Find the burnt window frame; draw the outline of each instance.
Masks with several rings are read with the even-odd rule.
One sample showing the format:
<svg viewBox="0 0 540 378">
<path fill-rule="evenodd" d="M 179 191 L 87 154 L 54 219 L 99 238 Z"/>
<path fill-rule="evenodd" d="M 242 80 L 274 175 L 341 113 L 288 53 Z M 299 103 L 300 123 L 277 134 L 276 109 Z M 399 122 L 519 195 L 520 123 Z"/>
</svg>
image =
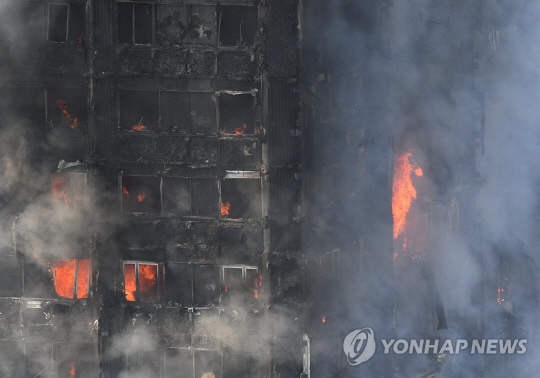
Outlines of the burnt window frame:
<svg viewBox="0 0 540 378">
<path fill-rule="evenodd" d="M 261 131 L 261 126 L 258 122 L 257 118 L 256 109 L 258 102 L 257 94 L 258 90 L 254 89 L 250 91 L 236 91 L 222 90 L 216 92 L 216 98 L 218 131 L 217 131 L 220 136 L 225 138 L 232 137 L 254 137 L 260 135 Z M 221 110 L 222 102 L 221 104 L 221 99 L 223 95 L 234 96 L 252 96 L 252 115 L 250 118 L 253 123 L 253 133 L 248 133 L 236 134 L 234 131 L 230 133 L 225 133 L 222 127 Z"/>
<path fill-rule="evenodd" d="M 86 196 L 89 190 L 88 179 L 88 171 L 60 171 L 52 174 L 51 179 L 51 195 L 53 203 L 63 204 L 59 201 L 55 201 L 55 191 L 54 193 L 55 179 L 58 178 L 65 177 L 69 177 L 69 191 L 72 199 L 77 197 L 80 198 L 80 204 L 85 205 L 87 201 Z M 75 193 L 74 191 L 75 189 L 71 183 L 73 176 L 82 177 L 84 178 L 83 183 L 83 193 Z M 66 202 L 62 203 L 68 208 L 77 211 L 78 207 L 77 206 L 71 207 Z"/>
<path fill-rule="evenodd" d="M 118 190 L 120 210 L 121 214 L 143 214 L 153 216 L 159 216 L 164 214 L 163 209 L 163 176 L 149 175 L 126 174 L 121 171 L 119 174 L 119 181 Z M 124 198 L 123 191 L 124 177 L 126 176 L 130 177 L 143 178 L 159 178 L 159 196 L 160 200 L 159 204 L 160 210 L 157 212 L 142 212 L 124 211 Z"/>
<path fill-rule="evenodd" d="M 197 357 L 197 353 L 212 353 L 219 357 L 219 370 L 220 368 L 219 375 L 215 376 L 221 378 L 223 377 L 224 358 L 224 354 L 222 350 L 218 349 L 210 349 L 194 347 L 185 347 L 167 346 L 163 348 L 162 359 L 163 363 L 162 366 L 163 368 L 162 377 L 169 377 L 167 367 L 168 351 L 173 350 L 183 352 L 187 355 L 189 353 L 190 365 L 190 377 L 197 377 L 198 367 L 201 366 L 196 363 L 200 361 Z M 177 377 L 178 375 L 174 374 L 171 376 Z"/>
<path fill-rule="evenodd" d="M 47 43 L 58 44 L 82 43 L 84 40 L 86 35 L 86 10 L 82 2 L 68 1 L 56 0 L 52 0 L 44 3 L 44 33 L 45 40 Z M 50 28 L 51 24 L 50 15 L 50 5 L 57 6 L 67 6 L 66 25 L 66 36 L 65 41 L 55 41 L 50 39 Z M 72 34 L 77 31 L 75 24 L 73 24 L 74 19 L 78 14 L 78 12 L 73 10 L 74 7 L 79 7 L 82 12 L 83 21 L 85 22 L 82 26 L 83 26 L 82 34 L 78 36 Z"/>
<path fill-rule="evenodd" d="M 171 90 L 149 89 L 138 89 L 118 87 L 117 92 L 117 129 L 119 133 L 123 133 L 131 135 L 151 135 L 156 134 L 179 135 L 215 135 L 219 134 L 219 106 L 215 92 L 207 91 L 185 91 Z M 157 117 L 158 121 L 155 128 L 142 131 L 128 130 L 122 126 L 122 115 L 121 111 L 122 97 L 122 92 L 148 92 L 157 95 Z M 163 107 L 163 102 L 162 97 L 164 93 L 173 93 L 187 96 L 187 114 L 184 115 L 188 123 L 187 127 L 182 130 L 176 131 L 169 131 L 163 123 L 163 115 L 166 111 Z M 192 116 L 192 102 L 195 103 L 192 98 L 192 95 L 203 95 L 208 94 L 213 102 L 214 115 L 213 116 L 214 130 L 206 132 L 195 131 Z M 186 133 L 185 129 L 189 130 Z"/>
<path fill-rule="evenodd" d="M 76 301 L 81 300 L 87 300 L 91 298 L 92 290 L 93 277 L 92 276 L 93 269 L 93 264 L 91 258 L 85 258 L 69 259 L 57 259 L 51 263 L 51 274 L 53 281 L 53 293 L 55 297 L 64 300 Z M 76 264 L 75 266 L 74 279 L 73 297 L 64 297 L 59 295 L 56 287 L 57 283 L 54 269 L 56 264 L 61 261 L 69 261 L 71 260 L 75 260 Z M 78 283 L 79 265 L 81 260 L 89 260 L 88 272 L 87 289 L 86 297 L 78 297 Z"/>
<path fill-rule="evenodd" d="M 80 132 L 87 133 L 89 111 L 87 97 L 88 99 L 88 91 L 86 87 L 55 87 L 49 86 L 43 88 L 44 92 L 45 119 L 47 128 L 58 130 L 65 130 L 70 129 L 69 132 Z M 63 91 L 61 90 L 72 91 L 81 91 L 83 94 L 82 98 L 86 100 L 83 106 L 85 110 L 84 120 L 79 123 L 78 127 L 74 128 L 68 128 L 64 127 L 52 126 L 53 120 L 50 115 L 49 102 L 50 91 Z"/>
<path fill-rule="evenodd" d="M 224 175 L 219 181 L 219 219 L 235 220 L 252 219 L 259 219 L 264 218 L 264 200 L 263 196 L 264 190 L 263 181 L 263 176 L 260 171 L 233 171 L 227 170 Z M 221 210 L 222 206 L 224 205 L 222 193 L 222 183 L 226 180 L 259 180 L 260 186 L 260 218 L 235 218 L 224 216 L 222 215 Z"/>
<path fill-rule="evenodd" d="M 216 44 L 219 49 L 224 51 L 229 50 L 235 50 L 233 51 L 242 50 L 246 50 L 253 49 L 257 43 L 257 41 L 259 34 L 259 21 L 260 13 L 259 7 L 257 3 L 245 4 L 231 4 L 221 3 L 215 6 L 216 20 Z M 219 9 L 223 7 L 240 7 L 255 8 L 256 14 L 256 24 L 257 24 L 253 38 L 253 44 L 249 45 L 234 46 L 230 45 L 225 45 L 221 44 L 221 31 L 222 13 Z"/>
<path fill-rule="evenodd" d="M 341 275 L 341 249 L 337 248 L 331 251 L 327 252 L 322 256 L 324 269 L 323 268 L 325 278 L 327 282 L 339 282 Z"/>
<path fill-rule="evenodd" d="M 50 2 L 46 4 L 46 18 L 45 16 L 46 24 L 46 40 L 50 43 L 69 43 L 70 21 L 71 4 L 64 2 Z M 51 38 L 50 34 L 51 30 L 51 18 L 50 20 L 51 13 L 50 6 L 67 6 L 66 22 L 65 29 L 66 29 L 65 36 L 65 41 L 56 41 L 49 39 Z"/>
<path fill-rule="evenodd" d="M 116 26 L 115 30 L 116 36 L 116 43 L 121 45 L 136 46 L 152 46 L 156 44 L 156 39 L 157 13 L 156 8 L 158 8 L 158 4 L 154 1 L 137 2 L 133 1 L 129 1 L 115 0 L 115 22 Z M 151 42 L 149 43 L 136 43 L 135 40 L 135 16 L 135 6 L 140 6 L 142 5 L 150 5 L 152 9 Z M 131 14 L 132 18 L 131 25 L 131 43 L 120 42 L 120 35 L 119 31 L 120 27 L 119 20 L 119 4 L 131 4 Z"/>
<path fill-rule="evenodd" d="M 165 264 L 161 262 L 157 262 L 136 260 L 122 260 L 122 285 L 123 301 L 126 303 L 136 304 L 145 303 L 161 303 L 166 296 L 165 291 Z M 141 300 L 140 290 L 139 273 L 139 265 L 151 265 L 156 266 L 157 275 L 156 273 L 157 296 L 157 300 Z M 129 264 L 135 265 L 135 275 L 136 283 L 135 300 L 131 301 L 127 300 L 126 296 L 125 285 L 125 266 Z"/>
<path fill-rule="evenodd" d="M 227 265 L 219 265 L 220 269 L 221 292 L 220 299 L 220 306 L 227 307 L 243 308 L 245 306 L 249 306 L 255 303 L 260 300 L 261 293 L 257 294 L 260 295 L 252 301 L 248 301 L 249 293 L 248 295 L 247 270 L 255 270 L 257 279 L 261 276 L 261 270 L 258 266 L 248 265 L 241 265 L 229 264 Z M 225 288 L 225 269 L 242 269 L 242 283 L 243 297 L 241 302 L 239 305 L 236 303 L 229 304 L 224 297 L 226 291 Z M 258 287 L 262 287 L 262 283 L 259 283 Z"/>
</svg>

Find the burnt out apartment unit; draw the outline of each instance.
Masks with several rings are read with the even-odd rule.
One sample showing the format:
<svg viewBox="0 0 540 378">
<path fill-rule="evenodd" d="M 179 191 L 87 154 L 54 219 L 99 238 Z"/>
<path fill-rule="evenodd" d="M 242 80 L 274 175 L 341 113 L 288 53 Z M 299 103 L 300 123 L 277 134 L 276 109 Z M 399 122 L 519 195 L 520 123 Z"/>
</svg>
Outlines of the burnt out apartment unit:
<svg viewBox="0 0 540 378">
<path fill-rule="evenodd" d="M 40 1 L 4 1 L 0 7 L 3 31 L 0 94 L 2 144 L 1 225 L 0 377 L 298 377 L 302 370 L 302 289 L 305 265 L 300 255 L 299 221 L 301 134 L 298 121 L 297 1 L 114 1 L 106 0 Z"/>
</svg>

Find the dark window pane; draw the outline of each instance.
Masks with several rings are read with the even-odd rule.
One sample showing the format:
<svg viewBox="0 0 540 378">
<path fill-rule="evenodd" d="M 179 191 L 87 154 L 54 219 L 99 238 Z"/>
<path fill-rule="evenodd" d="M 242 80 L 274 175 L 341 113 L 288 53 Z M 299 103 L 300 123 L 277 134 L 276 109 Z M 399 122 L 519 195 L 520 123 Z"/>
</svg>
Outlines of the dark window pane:
<svg viewBox="0 0 540 378">
<path fill-rule="evenodd" d="M 167 348 L 165 352 L 165 378 L 193 378 L 193 359 L 192 352 L 188 350 L 179 349 L 171 348 Z"/>
<path fill-rule="evenodd" d="M 134 91 L 124 90 L 120 92 L 120 125 L 122 129 L 137 132 L 153 131 L 158 129 L 159 115 L 159 93 L 150 91 Z"/>
<path fill-rule="evenodd" d="M 261 190 L 261 184 L 259 179 L 224 179 L 221 184 L 222 209 L 221 213 L 222 217 L 237 219 L 242 218 L 246 219 L 253 218 L 260 218 L 262 213 Z"/>
<path fill-rule="evenodd" d="M 172 263 L 167 266 L 166 285 L 166 297 L 167 301 L 171 301 L 186 306 L 192 304 L 192 288 L 191 265 L 187 264 L 176 264 Z"/>
<path fill-rule="evenodd" d="M 122 176 L 122 207 L 124 212 L 133 213 L 161 213 L 160 177 L 144 176 Z"/>
<path fill-rule="evenodd" d="M 221 378 L 221 356 L 219 352 L 211 351 L 195 351 L 195 377 Z"/>
<path fill-rule="evenodd" d="M 166 92 L 161 92 L 161 104 L 162 126 L 162 130 L 170 132 L 180 132 L 189 133 L 190 131 L 189 116 L 189 97 L 188 93 L 172 92 L 164 91 Z"/>
<path fill-rule="evenodd" d="M 152 44 L 153 14 L 153 5 L 149 4 L 138 4 L 133 6 L 134 10 L 135 28 L 135 44 Z"/>
<path fill-rule="evenodd" d="M 222 93 L 219 97 L 220 130 L 224 134 L 241 135 L 254 133 L 254 100 L 253 96 L 249 94 L 233 95 Z"/>
<path fill-rule="evenodd" d="M 0 365 L 0 377 L 24 377 L 24 368 L 25 363 L 22 343 L 18 342 L 8 341 L 0 341 L 0 354 L 2 363 Z"/>
<path fill-rule="evenodd" d="M 33 378 L 38 377 L 51 378 L 52 376 L 52 349 L 51 345 L 43 343 L 26 343 L 25 347 L 26 351 L 26 378 Z"/>
<path fill-rule="evenodd" d="M 257 28 L 258 16 L 256 7 L 238 6 L 223 6 L 218 8 L 218 17 L 220 20 L 220 39 L 219 43 L 224 46 L 250 46 L 254 44 Z"/>
<path fill-rule="evenodd" d="M 190 93 L 190 114 L 192 130 L 193 133 L 216 133 L 216 107 L 215 102 L 211 93 Z"/>
<path fill-rule="evenodd" d="M 219 194 L 216 181 L 212 179 L 192 179 L 192 215 L 199 216 L 217 216 L 218 210 Z"/>
<path fill-rule="evenodd" d="M 129 44 L 133 43 L 133 4 L 125 3 L 117 3 L 118 21 L 118 43 L 125 43 Z"/>
<path fill-rule="evenodd" d="M 194 304 L 200 306 L 205 306 L 218 303 L 220 292 L 220 276 L 219 267 L 208 265 L 195 265 L 193 269 L 194 291 Z"/>
<path fill-rule="evenodd" d="M 65 4 L 49 4 L 48 31 L 48 40 L 55 42 L 67 42 L 67 29 L 68 13 L 69 5 Z"/>
<path fill-rule="evenodd" d="M 228 354 L 224 356 L 224 371 L 223 378 L 261 378 L 260 370 L 259 361 L 256 355 L 240 354 Z"/>
<path fill-rule="evenodd" d="M 86 93 L 84 89 L 75 89 L 49 88 L 47 91 L 47 99 L 48 121 L 51 126 L 60 128 L 77 129 L 83 128 L 86 123 L 87 115 L 87 108 Z"/>
<path fill-rule="evenodd" d="M 244 297 L 244 288 L 243 281 L 242 268 L 224 268 L 223 287 L 223 299 L 226 304 L 242 304 Z"/>
<path fill-rule="evenodd" d="M 190 180 L 186 178 L 177 178 L 165 177 L 163 185 L 163 190 L 164 212 L 177 215 L 189 215 L 191 207 L 190 202 Z"/>
<path fill-rule="evenodd" d="M 85 14 L 83 6 L 79 4 L 70 4 L 69 20 L 69 37 L 70 41 L 75 41 L 81 44 L 85 35 Z"/>
<path fill-rule="evenodd" d="M 45 129 L 46 118 L 45 115 L 45 101 L 44 90 L 41 88 L 4 88 L 0 93 L 0 125 L 26 124 L 40 128 Z"/>
</svg>

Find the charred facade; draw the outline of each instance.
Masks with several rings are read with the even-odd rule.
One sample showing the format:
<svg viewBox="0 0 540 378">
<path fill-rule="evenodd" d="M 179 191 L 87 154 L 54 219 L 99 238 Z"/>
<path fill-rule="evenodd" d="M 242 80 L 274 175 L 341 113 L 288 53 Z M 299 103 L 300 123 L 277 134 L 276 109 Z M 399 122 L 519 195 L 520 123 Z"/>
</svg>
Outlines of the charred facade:
<svg viewBox="0 0 540 378">
<path fill-rule="evenodd" d="M 2 338 L 3 377 L 111 377 L 124 376 L 165 377 L 282 377 L 300 375 L 302 333 L 300 312 L 303 272 L 297 216 L 300 194 L 297 72 L 299 63 L 296 43 L 297 5 L 294 1 L 261 2 L 237 0 L 214 2 L 136 1 L 12 1 L 1 10 L 7 27 L 2 66 L 10 74 L 2 82 L 2 129 L 32 142 L 24 150 L 30 181 L 2 186 Z M 36 205 L 33 216 L 27 210 Z"/>
</svg>

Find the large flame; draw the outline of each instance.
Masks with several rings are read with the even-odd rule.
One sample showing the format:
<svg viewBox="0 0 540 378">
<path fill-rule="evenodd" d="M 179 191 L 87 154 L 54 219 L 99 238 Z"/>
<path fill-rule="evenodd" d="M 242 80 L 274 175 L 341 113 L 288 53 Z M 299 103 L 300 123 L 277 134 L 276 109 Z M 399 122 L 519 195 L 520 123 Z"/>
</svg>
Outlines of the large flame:
<svg viewBox="0 0 540 378">
<path fill-rule="evenodd" d="M 410 151 L 403 154 L 396 159 L 394 170 L 392 194 L 392 211 L 394 219 L 393 238 L 396 239 L 404 230 L 406 222 L 406 218 L 410 208 L 413 199 L 417 199 L 417 193 L 412 181 L 412 177 L 413 171 L 416 176 L 422 176 L 424 171 L 419 167 L 415 167 L 414 161 L 412 159 L 412 152 Z"/>
<path fill-rule="evenodd" d="M 53 265 L 53 270 L 56 293 L 60 296 L 66 298 L 74 298 L 75 280 L 76 260 L 60 260 Z"/>
<path fill-rule="evenodd" d="M 66 103 L 64 100 L 58 99 L 57 99 L 54 106 L 60 110 L 62 114 L 62 117 L 68 121 L 68 126 L 72 129 L 74 129 L 78 127 L 78 118 L 73 116 L 68 112 Z"/>
<path fill-rule="evenodd" d="M 135 264 L 124 264 L 124 287 L 126 300 L 131 301 L 135 301 L 136 285 L 136 279 Z"/>
<path fill-rule="evenodd" d="M 229 201 L 225 202 L 221 202 L 221 216 L 225 217 L 230 215 L 230 208 L 231 206 Z"/>
<path fill-rule="evenodd" d="M 56 292 L 60 297 L 69 298 L 75 298 L 75 274 L 77 271 L 77 278 L 76 287 L 77 289 L 76 298 L 87 298 L 89 286 L 91 282 L 90 267 L 90 260 L 88 259 L 79 260 L 71 259 L 58 260 L 53 266 L 52 269 Z"/>
<path fill-rule="evenodd" d="M 157 281 L 157 265 L 145 264 L 139 264 L 139 288 L 141 295 L 141 299 L 146 299 L 150 300 L 153 299 L 157 299 L 151 294 L 154 292 Z"/>
</svg>

